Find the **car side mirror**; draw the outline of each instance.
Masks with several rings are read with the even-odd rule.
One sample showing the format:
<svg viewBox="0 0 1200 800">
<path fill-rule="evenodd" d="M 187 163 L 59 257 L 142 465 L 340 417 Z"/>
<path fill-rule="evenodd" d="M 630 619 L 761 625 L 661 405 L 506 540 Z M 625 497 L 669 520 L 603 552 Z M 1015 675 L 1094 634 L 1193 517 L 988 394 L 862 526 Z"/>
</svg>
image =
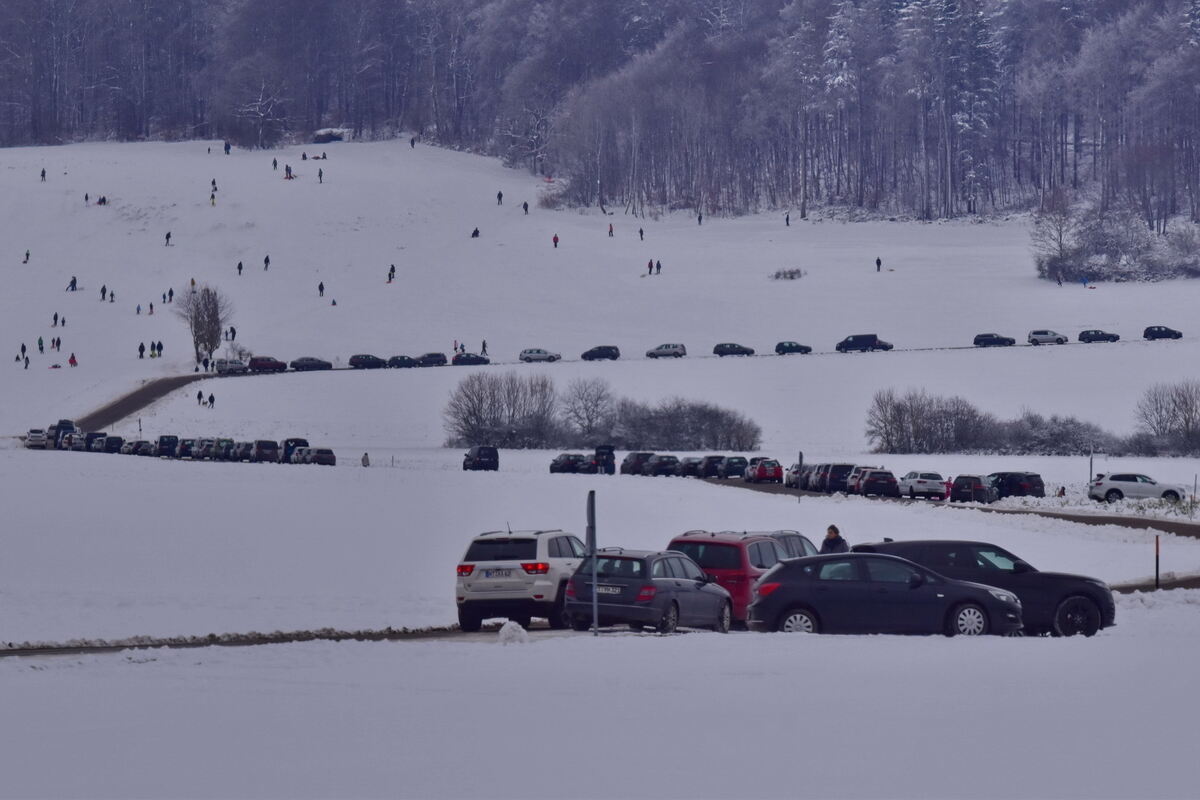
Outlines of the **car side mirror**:
<svg viewBox="0 0 1200 800">
<path fill-rule="evenodd" d="M 1032 566 L 1028 563 L 1021 560 L 1016 560 L 1013 565 L 1013 574 L 1022 574 L 1032 572 L 1033 570 Z"/>
<path fill-rule="evenodd" d="M 922 574 L 913 572 L 909 577 L 908 583 L 909 589 L 916 589 L 925 584 L 925 578 Z"/>
</svg>

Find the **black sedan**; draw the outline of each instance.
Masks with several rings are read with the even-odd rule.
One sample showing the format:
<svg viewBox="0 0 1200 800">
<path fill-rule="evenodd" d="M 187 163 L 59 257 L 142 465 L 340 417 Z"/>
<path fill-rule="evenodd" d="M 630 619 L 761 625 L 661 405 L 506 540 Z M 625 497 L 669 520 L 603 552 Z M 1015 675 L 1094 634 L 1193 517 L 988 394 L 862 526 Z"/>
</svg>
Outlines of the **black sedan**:
<svg viewBox="0 0 1200 800">
<path fill-rule="evenodd" d="M 679 460 L 676 456 L 667 454 L 655 454 L 648 459 L 642 467 L 642 474 L 645 476 L 675 476 Z"/>
<path fill-rule="evenodd" d="M 315 357 L 300 357 L 290 362 L 289 367 L 295 371 L 308 371 L 329 370 L 333 369 L 332 363 Z"/>
<path fill-rule="evenodd" d="M 700 466 L 703 460 L 701 457 L 685 457 L 677 463 L 675 473 L 679 477 L 698 476 Z"/>
<path fill-rule="evenodd" d="M 729 631 L 732 620 L 732 605 L 729 593 L 717 584 L 688 556 L 675 552 L 656 552 L 616 549 L 599 553 L 596 565 L 595 594 L 600 625 L 626 624 L 639 631 L 648 626 L 661 633 L 672 633 L 678 626 L 707 627 L 721 633 Z M 589 629 L 593 619 L 592 560 L 585 558 L 565 588 L 565 611 L 576 631 Z"/>
<path fill-rule="evenodd" d="M 390 368 L 414 368 L 420 366 L 418 360 L 405 355 L 396 355 L 388 359 L 387 366 Z"/>
<path fill-rule="evenodd" d="M 586 361 L 597 360 L 618 360 L 620 357 L 620 350 L 615 346 L 606 345 L 593 347 L 581 354 L 581 359 Z"/>
<path fill-rule="evenodd" d="M 738 456 L 730 456 L 722 458 L 717 467 L 716 476 L 721 479 L 726 479 L 738 477 L 742 477 L 747 469 L 748 463 L 746 458 Z"/>
<path fill-rule="evenodd" d="M 853 551 L 889 554 L 907 559 L 950 578 L 976 582 L 1013 592 L 1021 601 L 1025 631 L 1032 634 L 1049 633 L 1053 635 L 1091 635 L 1115 624 L 1115 606 L 1111 590 L 1104 582 L 1094 578 L 1062 573 L 1040 572 L 1017 556 L 997 546 L 988 543 L 964 541 L 927 540 L 897 542 L 885 540 L 881 543 L 855 545 Z"/>
<path fill-rule="evenodd" d="M 717 477 L 720 465 L 726 456 L 718 455 L 708 455 L 703 457 L 697 471 L 696 477 L 702 478 Z"/>
<path fill-rule="evenodd" d="M 1182 337 L 1182 332 L 1165 326 L 1150 326 L 1144 329 L 1143 337 L 1147 340 L 1168 339 L 1178 339 Z"/>
<path fill-rule="evenodd" d="M 424 367 L 444 366 L 448 364 L 446 356 L 443 353 L 433 352 L 421 355 L 417 360 L 417 366 Z"/>
<path fill-rule="evenodd" d="M 1099 329 L 1083 330 L 1078 337 L 1078 341 L 1086 343 L 1101 342 L 1118 342 L 1120 338 L 1118 334 L 1109 333 Z"/>
<path fill-rule="evenodd" d="M 979 347 L 1012 346 L 1016 345 L 1016 340 L 1010 337 L 1006 337 L 995 333 L 983 333 L 975 336 L 973 342 L 974 346 Z"/>
<path fill-rule="evenodd" d="M 849 553 L 784 560 L 758 580 L 747 623 L 752 630 L 790 632 L 933 634 L 960 635 L 1003 634 L 1020 632 L 1023 624 L 1021 602 L 1011 591 L 953 579 L 901 558 L 883 554 Z"/>
<path fill-rule="evenodd" d="M 349 366 L 356 369 L 375 369 L 384 368 L 388 365 L 386 361 L 376 356 L 367 354 L 355 354 L 349 360 Z"/>
<path fill-rule="evenodd" d="M 714 355 L 721 357 L 728 356 L 752 356 L 756 353 L 754 349 L 735 343 L 721 343 L 714 346 L 713 351 Z"/>
<path fill-rule="evenodd" d="M 568 453 L 564 453 L 555 457 L 549 465 L 549 473 L 575 473 L 579 471 L 579 467 L 585 460 L 584 454 Z"/>
<path fill-rule="evenodd" d="M 453 356 L 452 360 L 452 364 L 457 365 L 486 365 L 491 363 L 488 357 L 476 354 L 461 352 Z"/>
<path fill-rule="evenodd" d="M 812 347 L 792 341 L 780 341 L 775 347 L 775 353 L 780 355 L 789 354 L 808 354 L 812 352 Z"/>
</svg>

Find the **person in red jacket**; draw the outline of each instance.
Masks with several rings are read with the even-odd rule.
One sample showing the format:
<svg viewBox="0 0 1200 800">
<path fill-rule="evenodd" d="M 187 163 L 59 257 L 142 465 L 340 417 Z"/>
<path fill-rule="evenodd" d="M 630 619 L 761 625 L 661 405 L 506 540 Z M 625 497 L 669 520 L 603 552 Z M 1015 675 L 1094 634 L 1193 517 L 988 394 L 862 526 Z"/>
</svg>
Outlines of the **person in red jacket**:
<svg viewBox="0 0 1200 800">
<path fill-rule="evenodd" d="M 71 368 L 77 366 L 77 360 L 74 353 L 71 353 L 68 362 Z"/>
<path fill-rule="evenodd" d="M 553 246 L 556 250 L 559 242 L 559 237 L 556 232 L 556 234 L 554 234 L 552 239 L 553 245 Z"/>
</svg>

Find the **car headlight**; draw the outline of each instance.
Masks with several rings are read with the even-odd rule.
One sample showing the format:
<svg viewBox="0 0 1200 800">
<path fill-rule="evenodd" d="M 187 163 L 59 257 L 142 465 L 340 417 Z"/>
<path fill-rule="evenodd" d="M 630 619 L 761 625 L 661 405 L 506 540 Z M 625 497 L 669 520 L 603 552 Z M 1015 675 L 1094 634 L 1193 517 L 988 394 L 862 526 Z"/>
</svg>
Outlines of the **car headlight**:
<svg viewBox="0 0 1200 800">
<path fill-rule="evenodd" d="M 1011 593 L 1003 590 L 995 589 L 990 589 L 989 592 L 993 597 L 1002 602 L 1008 603 L 1013 605 L 1020 606 L 1021 603 L 1018 597 Z"/>
</svg>

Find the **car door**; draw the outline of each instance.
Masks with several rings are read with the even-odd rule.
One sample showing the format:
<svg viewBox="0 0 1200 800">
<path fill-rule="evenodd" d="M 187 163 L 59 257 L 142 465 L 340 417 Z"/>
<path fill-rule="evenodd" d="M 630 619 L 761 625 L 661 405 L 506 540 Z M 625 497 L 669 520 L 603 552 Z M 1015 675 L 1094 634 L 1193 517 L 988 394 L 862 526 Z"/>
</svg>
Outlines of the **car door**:
<svg viewBox="0 0 1200 800">
<path fill-rule="evenodd" d="M 863 630 L 864 605 L 869 587 L 859 568 L 859 560 L 846 558 L 819 562 L 811 585 L 812 595 L 809 600 L 819 618 L 822 632 L 849 633 Z"/>
<path fill-rule="evenodd" d="M 1136 482 L 1130 485 L 1136 494 L 1127 493 L 1127 496 L 1135 496 L 1139 498 L 1157 498 L 1161 495 L 1161 491 L 1156 483 L 1148 477 L 1143 475 L 1137 475 L 1135 478 Z"/>
<path fill-rule="evenodd" d="M 696 580 L 704 575 L 695 565 L 690 565 L 696 574 L 689 574 L 689 565 L 685 559 L 674 556 L 666 559 L 670 573 L 674 578 L 675 595 L 680 609 L 680 624 L 694 626 L 711 624 L 711 620 L 715 612 L 711 607 L 709 598 L 699 590 L 703 584 Z"/>
<path fill-rule="evenodd" d="M 556 536 L 551 539 L 548 546 L 548 553 L 558 583 L 566 582 L 574 573 L 582 559 L 583 548 L 580 544 L 577 552 L 572 541 L 573 537 L 567 536 Z"/>
<path fill-rule="evenodd" d="M 928 574 L 902 562 L 883 557 L 868 557 L 863 560 L 870 583 L 863 605 L 863 619 L 866 632 L 889 633 L 935 633 L 941 630 L 948 604 L 944 591 Z M 914 578 L 918 581 L 915 586 L 912 582 Z"/>
</svg>

